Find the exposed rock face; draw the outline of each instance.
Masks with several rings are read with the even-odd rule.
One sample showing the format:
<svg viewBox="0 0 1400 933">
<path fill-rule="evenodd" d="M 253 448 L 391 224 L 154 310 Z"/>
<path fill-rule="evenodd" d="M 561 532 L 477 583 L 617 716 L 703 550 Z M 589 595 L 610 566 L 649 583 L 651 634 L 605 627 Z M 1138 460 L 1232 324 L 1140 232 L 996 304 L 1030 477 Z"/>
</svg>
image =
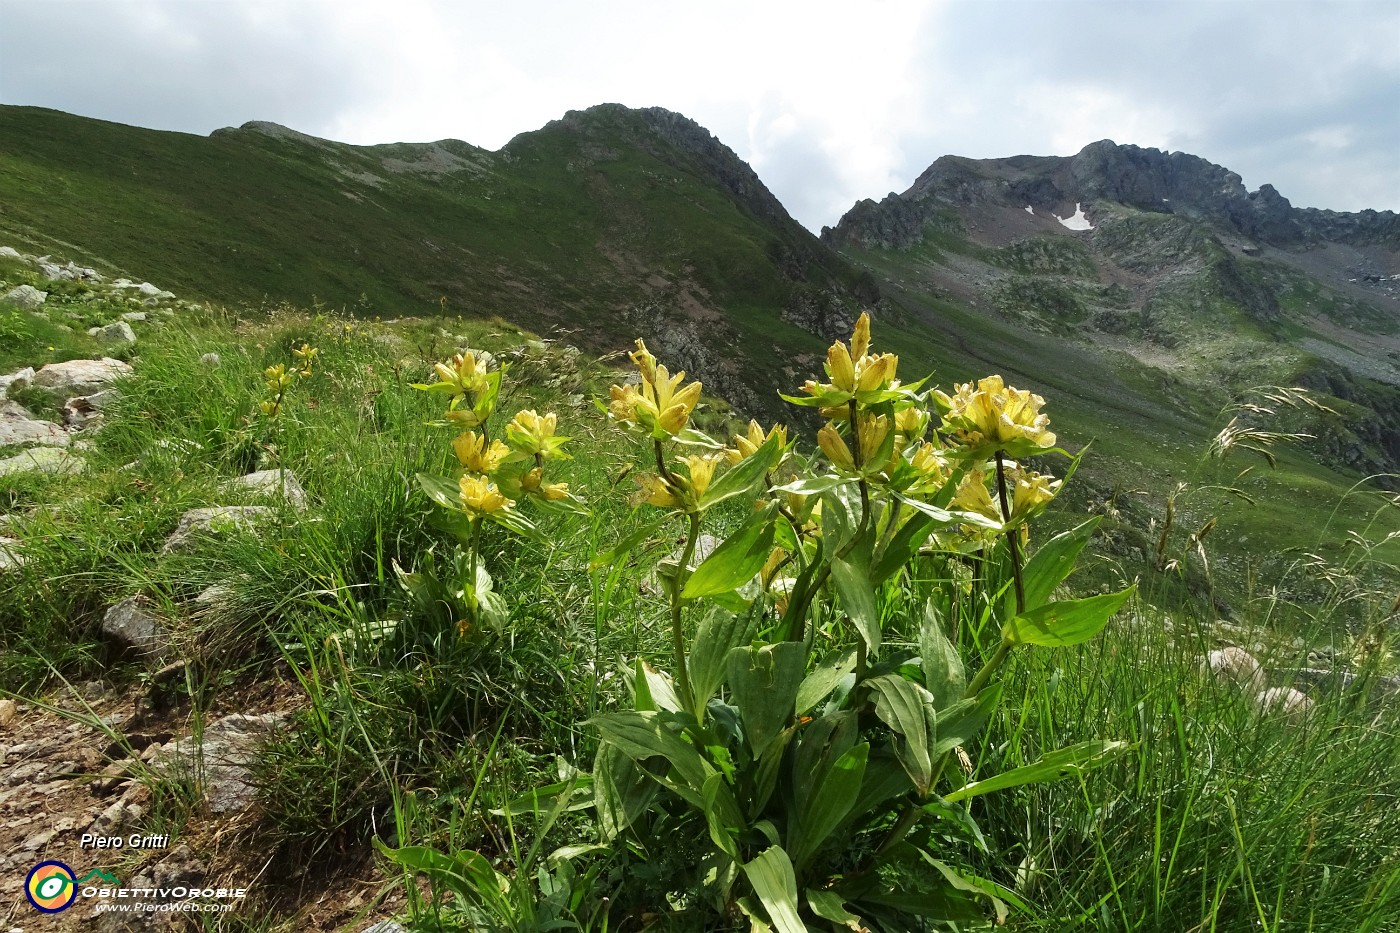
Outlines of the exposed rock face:
<svg viewBox="0 0 1400 933">
<path fill-rule="evenodd" d="M 35 375 L 35 370 L 31 367 L 26 367 L 11 374 L 0 376 L 0 399 L 5 398 L 10 392 L 22 390 L 28 386 Z"/>
<path fill-rule="evenodd" d="M 34 376 L 30 383 L 35 387 L 42 390 L 58 403 L 80 396 L 89 396 L 108 388 L 119 379 L 130 376 L 134 370 L 126 363 L 112 358 L 104 358 L 100 360 L 75 360 L 45 365 Z"/>
<path fill-rule="evenodd" d="M 12 401 L 0 402 L 0 447 L 36 445 L 66 447 L 70 442 L 70 436 L 62 427 L 47 421 L 37 419 L 23 407 Z"/>
<path fill-rule="evenodd" d="M 114 343 L 118 344 L 135 342 L 136 336 L 129 322 L 123 320 L 99 327 L 90 328 L 87 333 L 107 343 Z"/>
<path fill-rule="evenodd" d="M 22 451 L 18 454 L 0 461 L 0 476 L 26 472 L 34 472 L 55 474 L 64 473 L 82 473 L 86 464 L 78 457 L 64 450 L 53 447 L 38 447 Z"/>
<path fill-rule="evenodd" d="M 249 766 L 259 744 L 287 719 L 286 713 L 270 713 L 261 715 L 231 714 L 206 727 L 197 743 L 194 736 L 168 745 L 155 758 L 156 765 L 163 769 L 180 769 L 195 773 L 209 808 L 214 814 L 227 814 L 243 810 L 255 800 L 256 790 L 250 783 Z"/>
<path fill-rule="evenodd" d="M 1327 241 L 1352 245 L 1381 244 L 1400 249 L 1400 216 L 1393 212 L 1366 211 L 1350 213 L 1294 208 L 1271 184 L 1249 193 L 1236 173 L 1194 155 L 1102 141 L 1090 144 L 1073 157 L 1020 157 L 977 161 L 948 155 L 937 160 L 901 195 L 892 194 L 879 203 L 863 200 L 846 213 L 836 227 L 823 229 L 823 240 L 834 245 L 906 247 L 922 239 L 924 228 L 936 219 L 939 208 L 992 204 L 1052 213 L 1076 202 L 1115 201 L 1146 211 L 1175 214 L 1216 224 L 1225 230 L 1263 243 L 1285 246 Z"/>
</svg>

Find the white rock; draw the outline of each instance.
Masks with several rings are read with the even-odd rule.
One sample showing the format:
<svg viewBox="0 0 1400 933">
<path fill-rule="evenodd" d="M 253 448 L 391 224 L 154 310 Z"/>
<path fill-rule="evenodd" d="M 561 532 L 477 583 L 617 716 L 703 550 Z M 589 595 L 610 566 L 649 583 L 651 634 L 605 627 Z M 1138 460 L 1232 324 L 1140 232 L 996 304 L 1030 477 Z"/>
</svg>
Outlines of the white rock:
<svg viewBox="0 0 1400 933">
<path fill-rule="evenodd" d="M 1252 704 L 1259 713 L 1279 712 L 1292 718 L 1305 717 L 1314 707 L 1313 701 L 1297 689 L 1276 687 L 1261 691 L 1252 697 Z"/>
<path fill-rule="evenodd" d="M 136 337 L 128 321 L 122 320 L 100 327 L 90 328 L 87 333 L 105 342 L 112 343 L 135 343 Z"/>
<path fill-rule="evenodd" d="M 29 285 L 20 285 L 5 293 L 3 300 L 25 310 L 36 310 L 44 304 L 48 296 L 47 292 L 39 290 Z"/>
<path fill-rule="evenodd" d="M 135 286 L 141 294 L 153 297 L 159 296 L 162 290 L 147 281 Z"/>
<path fill-rule="evenodd" d="M 0 376 L 0 399 L 4 398 L 12 391 L 19 391 L 27 387 L 35 376 L 35 370 L 31 367 L 26 367 L 11 374 Z"/>
<path fill-rule="evenodd" d="M 0 572 L 22 567 L 29 560 L 28 556 L 20 552 L 19 548 L 22 542 L 8 537 L 0 537 Z"/>
<path fill-rule="evenodd" d="M 1213 676 L 1233 681 L 1249 695 L 1253 695 L 1264 689 L 1266 683 L 1263 670 L 1253 655 L 1243 649 L 1233 646 L 1211 652 L 1202 664 L 1203 671 Z"/>
<path fill-rule="evenodd" d="M 16 259 L 22 259 L 24 256 L 12 247 L 6 246 L 0 248 L 0 257 Z"/>
<path fill-rule="evenodd" d="M 298 510 L 304 509 L 307 504 L 307 496 L 297 478 L 290 470 L 276 469 L 251 473 L 231 481 L 231 485 L 242 488 L 261 496 L 277 498 L 284 498 L 288 505 Z"/>
<path fill-rule="evenodd" d="M 117 380 L 132 375 L 133 370 L 127 363 L 111 358 L 104 358 L 100 360 L 75 360 L 59 363 L 51 363 L 41 368 L 31 380 L 32 386 L 42 390 L 55 401 L 60 403 L 74 397 L 89 396 L 111 387 Z"/>
<path fill-rule="evenodd" d="M 71 398 L 65 401 L 63 415 L 65 424 L 71 428 L 83 428 L 95 430 L 101 425 L 104 409 L 118 397 L 116 389 L 108 389 L 90 395 Z"/>
<path fill-rule="evenodd" d="M 38 447 L 22 451 L 16 455 L 0 461 L 0 476 L 10 475 L 25 472 L 37 472 L 51 474 L 77 474 L 83 472 L 86 465 L 80 458 L 61 449 L 53 447 Z"/>
<path fill-rule="evenodd" d="M 213 367 L 217 367 L 221 365 L 221 358 L 219 354 L 214 352 L 209 352 L 200 356 L 200 363 Z"/>
<path fill-rule="evenodd" d="M 147 316 L 146 312 L 134 311 L 136 312 L 126 312 L 121 315 L 122 320 L 129 322 L 143 322 L 147 320 Z"/>
<path fill-rule="evenodd" d="M 275 519 L 275 510 L 264 506 L 219 506 L 193 509 L 185 513 L 181 518 L 176 529 L 166 541 L 161 553 L 169 553 L 191 549 L 200 535 L 216 534 L 232 530 L 254 531 L 258 523 Z"/>
</svg>

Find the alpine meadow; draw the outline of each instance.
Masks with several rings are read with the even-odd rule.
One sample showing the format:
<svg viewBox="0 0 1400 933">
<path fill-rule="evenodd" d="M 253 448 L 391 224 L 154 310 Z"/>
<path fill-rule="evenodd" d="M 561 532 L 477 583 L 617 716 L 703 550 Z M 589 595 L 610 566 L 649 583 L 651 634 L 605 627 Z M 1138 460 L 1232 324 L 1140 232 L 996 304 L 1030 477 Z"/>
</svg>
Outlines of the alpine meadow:
<svg viewBox="0 0 1400 933">
<path fill-rule="evenodd" d="M 1087 931 L 1387 933 L 1400 925 L 1400 215 L 1305 209 L 1202 158 L 1102 140 L 1069 157 L 938 158 L 904 192 L 858 203 L 817 237 L 795 221 L 747 164 L 699 124 L 671 111 L 607 104 L 572 112 L 491 152 L 458 140 L 353 147 L 264 122 L 192 137 L 28 107 L 0 106 L 0 862 L 0 929 L 439 933 L 466 931 Z"/>
</svg>

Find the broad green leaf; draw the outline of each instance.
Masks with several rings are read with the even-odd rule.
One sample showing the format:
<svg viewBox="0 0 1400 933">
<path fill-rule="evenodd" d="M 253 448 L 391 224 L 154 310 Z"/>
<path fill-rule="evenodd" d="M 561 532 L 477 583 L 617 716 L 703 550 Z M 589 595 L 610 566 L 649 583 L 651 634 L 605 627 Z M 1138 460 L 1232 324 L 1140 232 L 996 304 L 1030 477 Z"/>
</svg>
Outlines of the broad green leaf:
<svg viewBox="0 0 1400 933">
<path fill-rule="evenodd" d="M 823 545 L 832 553 L 839 553 L 858 529 L 862 507 L 857 486 L 853 485 L 839 485 L 820 496 L 821 509 L 820 518 Z"/>
<path fill-rule="evenodd" d="M 750 818 L 756 819 L 765 811 L 781 777 L 786 773 L 784 766 L 784 754 L 797 733 L 796 727 L 789 727 L 781 731 L 773 741 L 762 759 L 758 760 L 753 779 L 753 786 L 748 806 Z"/>
<path fill-rule="evenodd" d="M 1023 569 L 1026 610 L 1035 609 L 1047 603 L 1054 591 L 1070 574 L 1080 553 L 1091 538 L 1102 517 L 1095 516 L 1072 529 L 1055 536 L 1035 551 Z"/>
<path fill-rule="evenodd" d="M 590 721 L 599 731 L 603 739 L 636 761 L 643 762 L 656 757 L 663 757 L 669 762 L 680 779 L 679 783 L 670 786 L 679 795 L 698 810 L 703 808 L 700 791 L 713 769 L 690 743 L 666 727 L 671 715 L 657 711 L 622 711 L 595 717 Z"/>
<path fill-rule="evenodd" d="M 725 664 L 730 649 L 751 641 L 755 627 L 751 620 L 721 609 L 712 609 L 701 622 L 688 656 L 688 668 L 691 685 L 697 707 L 697 719 L 724 680 Z"/>
<path fill-rule="evenodd" d="M 929 799 L 921 804 L 921 810 L 926 813 L 945 820 L 966 834 L 983 853 L 989 851 L 985 838 L 966 807 L 949 804 L 936 794 L 932 794 Z"/>
<path fill-rule="evenodd" d="M 772 519 L 776 513 L 778 503 L 770 503 L 767 507 L 752 513 L 742 525 L 709 554 L 688 579 L 681 594 L 684 600 L 730 592 L 752 579 L 761 569 L 772 552 L 775 531 Z"/>
<path fill-rule="evenodd" d="M 545 538 L 534 523 L 517 510 L 513 508 L 490 513 L 485 518 L 521 536 L 545 544 Z"/>
<path fill-rule="evenodd" d="M 942 874 L 945 880 L 957 890 L 988 899 L 992 904 L 996 913 L 996 926 L 1003 926 L 1009 913 L 1006 905 L 992 890 L 1005 890 L 996 885 L 975 876 L 969 877 L 962 872 L 933 857 L 920 848 L 919 853 L 925 861 Z"/>
<path fill-rule="evenodd" d="M 964 664 L 958 652 L 943 631 L 943 623 L 932 600 L 925 603 L 920 632 L 920 653 L 925 685 L 934 698 L 935 708 L 941 712 L 961 699 L 966 689 L 966 678 Z"/>
<path fill-rule="evenodd" d="M 642 525 L 630 533 L 615 547 L 595 557 L 589 564 L 589 571 L 614 564 L 629 553 L 639 544 L 656 532 L 660 527 L 673 518 L 670 513 L 666 513 Z"/>
<path fill-rule="evenodd" d="M 1069 600 L 1046 604 L 1009 619 L 1003 631 L 1003 637 L 1014 644 L 1027 644 L 1051 647 L 1062 647 L 1078 644 L 1096 635 L 1112 616 L 1135 591 L 1135 585 L 1117 593 L 1112 593 L 1076 600 Z"/>
<path fill-rule="evenodd" d="M 977 697 L 960 701 L 938 712 L 937 739 L 931 751 L 932 757 L 936 760 L 946 753 L 968 742 L 978 734 L 991 716 L 1001 699 L 1002 683 L 993 683 L 978 693 Z"/>
<path fill-rule="evenodd" d="M 789 812 L 798 813 L 811 809 L 813 797 L 821 782 L 821 777 L 830 770 L 835 761 L 855 745 L 859 731 L 857 714 L 851 710 L 842 710 L 819 717 L 800 729 L 794 752 L 791 756 L 790 779 L 791 796 Z"/>
<path fill-rule="evenodd" d="M 412 872 L 424 875 L 436 885 L 441 885 L 453 891 L 471 903 L 501 904 L 508 884 L 502 876 L 498 875 L 487 860 L 477 852 L 469 851 L 449 855 L 426 846 L 407 846 L 397 849 L 391 848 L 376 837 L 372 840 L 382 855 Z"/>
<path fill-rule="evenodd" d="M 876 695 L 876 715 L 905 740 L 897 746 L 897 753 L 919 795 L 926 796 L 935 780 L 931 751 L 936 739 L 936 715 L 932 695 L 922 687 L 896 674 L 875 677 L 866 683 Z"/>
<path fill-rule="evenodd" d="M 871 541 L 868 533 L 842 557 L 834 557 L 831 563 L 831 577 L 841 598 L 843 607 L 866 645 L 869 657 L 877 656 L 881 643 L 881 632 L 879 612 L 874 587 L 871 581 L 869 568 Z"/>
<path fill-rule="evenodd" d="M 782 642 L 757 648 L 739 646 L 731 650 L 727 659 L 728 681 L 732 703 L 742 712 L 745 733 L 754 758 L 761 758 L 771 742 L 793 717 L 796 694 L 802 680 L 806 659 L 807 646 L 798 642 Z"/>
<path fill-rule="evenodd" d="M 635 663 L 633 686 L 635 694 L 635 708 L 640 711 L 664 710 L 673 713 L 681 712 L 681 704 L 670 679 L 654 669 L 639 657 Z"/>
<path fill-rule="evenodd" d="M 932 533 L 940 526 L 933 516 L 917 511 L 905 521 L 879 554 L 871 571 L 871 580 L 877 585 L 892 576 L 909 563 Z"/>
<path fill-rule="evenodd" d="M 789 842 L 796 865 L 800 868 L 806 864 L 851 810 L 859 794 L 869 754 L 869 743 L 860 743 L 842 754 L 819 779 L 815 792 L 809 796 L 809 803 L 798 812 L 795 824 L 789 828 Z"/>
<path fill-rule="evenodd" d="M 1046 754 L 1039 761 L 1010 770 L 981 781 L 973 782 L 943 797 L 946 803 L 953 803 L 978 795 L 1031 783 L 1040 783 L 1078 774 L 1102 765 L 1132 747 L 1129 743 L 1117 740 L 1098 740 L 1074 745 Z"/>
<path fill-rule="evenodd" d="M 789 855 L 781 848 L 774 845 L 743 866 L 743 870 L 774 927 L 781 933 L 808 933 L 807 928 L 799 917 L 795 874 Z"/>
<path fill-rule="evenodd" d="M 584 795 L 579 795 L 580 799 L 572 799 L 577 791 L 592 788 L 594 780 L 591 775 L 576 773 L 572 779 L 535 788 L 508 801 L 504 807 L 490 811 L 493 815 L 514 817 L 539 814 L 560 805 L 561 797 L 565 802 L 567 811 L 577 811 L 593 806 L 593 802 Z"/>
<path fill-rule="evenodd" d="M 773 491 L 789 493 L 800 495 L 811 495 L 820 494 L 842 486 L 852 485 L 857 482 L 856 478 L 838 475 L 822 475 L 824 476 L 802 477 L 782 485 L 774 487 Z"/>
<path fill-rule="evenodd" d="M 805 893 L 809 907 L 816 916 L 845 926 L 856 933 L 862 933 L 866 928 L 863 920 L 845 910 L 845 900 L 837 892 L 830 890 L 807 889 Z"/>
<path fill-rule="evenodd" d="M 836 662 L 821 665 L 806 676 L 799 687 L 796 697 L 795 710 L 796 714 L 804 714 L 829 695 L 840 680 L 854 670 L 856 661 L 855 652 L 845 652 Z"/>
<path fill-rule="evenodd" d="M 751 455 L 723 474 L 711 484 L 700 498 L 698 505 L 702 511 L 730 498 L 745 494 L 757 488 L 767 474 L 777 463 L 782 449 L 779 437 L 775 435 L 769 439 Z"/>
<path fill-rule="evenodd" d="M 684 445 L 701 447 L 716 451 L 725 449 L 723 445 L 707 434 L 696 429 L 687 427 L 674 436 L 677 442 Z"/>
<path fill-rule="evenodd" d="M 659 789 L 659 785 L 638 762 L 613 745 L 601 743 L 595 756 L 593 782 L 593 800 L 601 835 L 604 840 L 613 840 L 649 808 Z"/>
<path fill-rule="evenodd" d="M 908 773 L 895 755 L 872 753 L 868 760 L 860 792 L 847 818 L 847 823 L 878 808 L 889 801 L 909 793 L 912 788 Z"/>
<path fill-rule="evenodd" d="M 711 839 L 720 850 L 733 859 L 740 859 L 736 836 L 744 830 L 744 822 L 733 797 L 732 792 L 725 782 L 722 774 L 716 773 L 706 780 L 702 793 L 704 812 Z"/>
<path fill-rule="evenodd" d="M 460 488 L 457 482 L 440 476 L 422 473 L 417 473 L 416 477 L 420 486 L 432 501 L 444 507 L 458 512 L 462 512 L 462 504 L 460 498 Z"/>
</svg>

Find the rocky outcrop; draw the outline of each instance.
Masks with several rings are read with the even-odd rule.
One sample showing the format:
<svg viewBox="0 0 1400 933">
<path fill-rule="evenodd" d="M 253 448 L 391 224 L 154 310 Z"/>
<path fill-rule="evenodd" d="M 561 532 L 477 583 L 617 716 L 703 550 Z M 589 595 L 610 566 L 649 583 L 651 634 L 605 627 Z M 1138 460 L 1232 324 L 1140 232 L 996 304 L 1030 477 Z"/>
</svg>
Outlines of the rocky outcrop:
<svg viewBox="0 0 1400 933">
<path fill-rule="evenodd" d="M 33 387 L 42 391 L 58 405 L 70 398 L 92 395 L 110 387 L 118 380 L 132 375 L 133 371 L 129 364 L 112 358 L 103 358 L 99 360 L 74 360 L 46 365 L 36 372 L 31 381 Z"/>
</svg>

